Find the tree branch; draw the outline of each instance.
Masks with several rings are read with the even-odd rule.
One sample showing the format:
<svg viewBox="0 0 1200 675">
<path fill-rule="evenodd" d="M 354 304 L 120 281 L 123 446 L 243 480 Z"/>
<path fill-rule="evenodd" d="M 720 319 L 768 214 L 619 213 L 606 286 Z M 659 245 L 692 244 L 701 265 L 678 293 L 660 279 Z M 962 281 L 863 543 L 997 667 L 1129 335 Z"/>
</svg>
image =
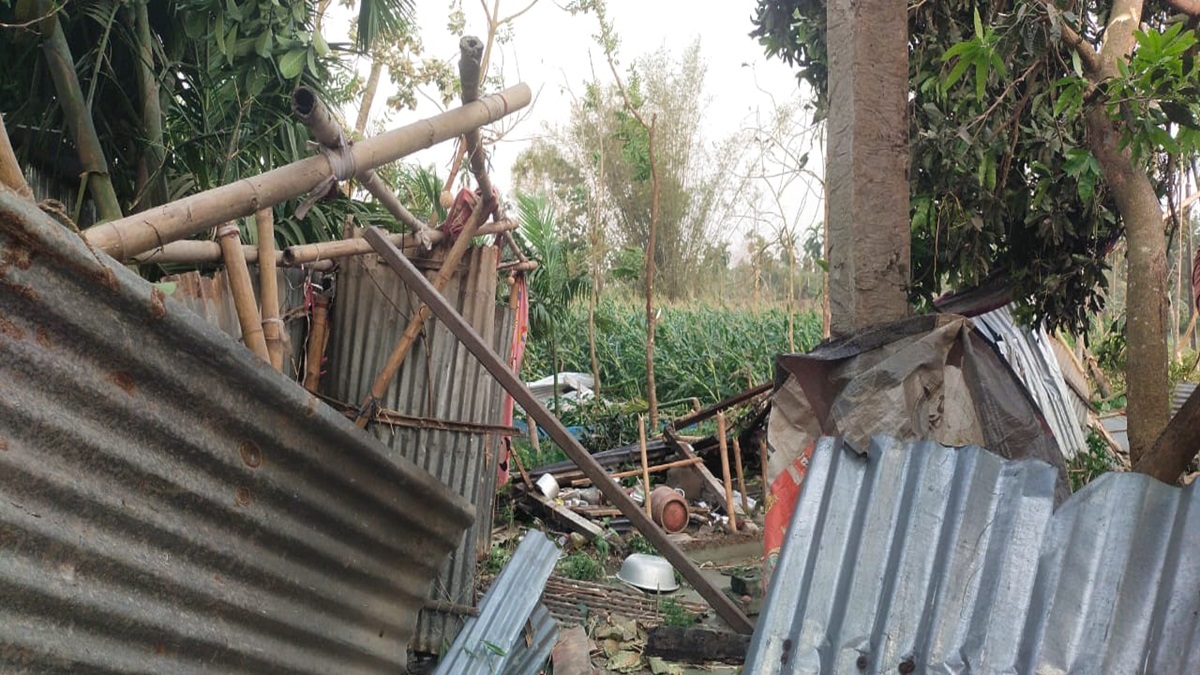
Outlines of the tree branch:
<svg viewBox="0 0 1200 675">
<path fill-rule="evenodd" d="M 1200 17 L 1200 0 L 1167 0 L 1167 4 L 1177 11 L 1188 15 L 1192 17 Z"/>
<path fill-rule="evenodd" d="M 1059 17 L 1053 16 L 1051 20 L 1057 20 L 1061 31 L 1062 40 L 1078 54 L 1083 65 L 1085 73 L 1096 75 L 1100 73 L 1102 64 L 1099 55 L 1093 46 Z"/>
</svg>

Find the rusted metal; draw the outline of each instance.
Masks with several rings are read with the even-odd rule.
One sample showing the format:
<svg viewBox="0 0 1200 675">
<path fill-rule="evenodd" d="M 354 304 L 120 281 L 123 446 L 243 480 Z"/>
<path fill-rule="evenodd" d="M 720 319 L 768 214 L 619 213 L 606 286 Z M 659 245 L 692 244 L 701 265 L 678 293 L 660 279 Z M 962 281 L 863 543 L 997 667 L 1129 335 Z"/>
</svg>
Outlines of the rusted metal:
<svg viewBox="0 0 1200 675">
<path fill-rule="evenodd" d="M 405 670 L 406 650 L 433 579 L 472 521 L 472 506 L 429 474 L 394 454 L 214 327 L 13 194 L 0 190 L 0 589 L 0 670 L 20 672 L 192 672 L 397 673 Z"/>
<path fill-rule="evenodd" d="M 646 514 L 608 475 L 557 418 L 531 394 L 524 384 L 420 272 L 394 247 L 381 230 L 373 228 L 366 232 L 365 237 L 385 261 L 425 303 L 444 326 L 454 334 L 529 415 L 545 428 L 550 436 L 606 496 L 683 576 L 735 631 L 750 633 L 753 627 L 745 615 L 699 568 Z"/>
<path fill-rule="evenodd" d="M 392 410 L 376 409 L 372 421 L 394 426 L 418 429 L 431 429 L 480 434 L 493 434 L 508 436 L 521 435 L 521 431 L 514 427 L 502 425 L 464 422 L 421 417 L 407 416 Z M 348 410 L 347 415 L 353 419 L 357 414 Z"/>
</svg>

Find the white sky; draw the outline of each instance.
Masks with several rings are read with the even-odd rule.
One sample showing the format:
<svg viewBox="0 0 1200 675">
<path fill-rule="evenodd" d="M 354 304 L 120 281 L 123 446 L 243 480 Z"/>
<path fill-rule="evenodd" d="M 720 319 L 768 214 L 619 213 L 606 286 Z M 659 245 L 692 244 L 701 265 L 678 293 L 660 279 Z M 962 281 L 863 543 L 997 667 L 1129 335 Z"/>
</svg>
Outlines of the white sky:
<svg viewBox="0 0 1200 675">
<path fill-rule="evenodd" d="M 676 56 L 698 38 L 702 56 L 708 67 L 703 95 L 710 103 L 704 114 L 703 132 L 711 143 L 724 139 L 750 124 L 757 109 L 766 114 L 775 104 L 795 103 L 801 96 L 792 70 L 778 60 L 768 60 L 757 41 L 749 37 L 754 0 L 608 0 L 609 18 L 620 40 L 619 55 L 622 70 L 635 59 L 663 47 Z M 530 85 L 536 96 L 530 116 L 493 150 L 491 160 L 497 184 L 503 189 L 509 182 L 511 164 L 532 138 L 542 134 L 545 126 L 565 123 L 569 115 L 572 90 L 577 96 L 594 74 L 604 83 L 612 80 L 594 35 L 599 31 L 595 15 L 571 15 L 552 0 L 541 0 L 513 23 L 513 39 L 493 56 L 493 67 L 503 67 L 504 82 L 510 86 L 522 80 Z M 447 30 L 448 1 L 417 0 L 418 26 L 428 55 L 457 64 L 459 39 Z M 798 180 L 788 191 L 789 210 L 802 212 L 798 224 L 804 229 L 821 218 L 821 205 Z M 481 0 L 463 0 L 468 34 L 486 38 L 486 25 Z M 443 144 L 412 157 L 421 163 L 433 163 L 442 174 L 446 173 L 451 145 Z M 345 40 L 347 9 L 332 10 L 326 29 L 328 41 Z M 433 104 L 422 100 L 417 112 L 390 113 L 389 128 L 439 112 Z M 529 0 L 500 0 L 500 16 L 508 16 L 527 6 Z M 372 112 L 372 123 L 383 114 L 387 92 L 382 88 Z M 809 168 L 819 168 L 822 163 L 815 153 Z M 365 73 L 368 65 L 363 61 L 358 68 Z M 735 259 L 742 252 L 734 245 Z M 353 121 L 356 110 L 346 116 Z"/>
</svg>

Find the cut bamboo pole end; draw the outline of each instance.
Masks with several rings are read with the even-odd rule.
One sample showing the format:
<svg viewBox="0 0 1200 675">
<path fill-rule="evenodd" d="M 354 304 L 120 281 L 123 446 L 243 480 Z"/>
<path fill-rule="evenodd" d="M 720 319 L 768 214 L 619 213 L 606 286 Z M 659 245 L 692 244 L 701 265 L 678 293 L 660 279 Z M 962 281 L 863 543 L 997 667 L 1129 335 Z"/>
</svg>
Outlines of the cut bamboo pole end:
<svg viewBox="0 0 1200 675">
<path fill-rule="evenodd" d="M 727 431 L 725 418 L 723 413 L 718 413 L 717 417 L 719 449 L 720 449 L 723 484 L 725 494 L 726 510 L 731 531 L 737 532 L 736 510 L 732 492 L 732 483 L 731 479 L 726 435 Z"/>
<path fill-rule="evenodd" d="M 90 245 L 119 260 L 125 260 L 170 242 L 182 239 L 215 226 L 301 196 L 334 176 L 333 168 L 326 156 L 313 156 L 262 174 L 184 198 L 156 208 L 89 228 L 82 235 Z M 469 104 L 359 142 L 349 148 L 347 161 L 360 171 L 376 168 L 504 117 L 528 105 L 533 97 L 529 86 L 522 83 Z"/>
<path fill-rule="evenodd" d="M 644 416 L 638 415 L 639 434 L 640 456 L 641 473 L 644 493 L 644 505 L 647 516 L 652 517 L 652 510 L 650 494 L 650 481 L 647 454 L 647 449 L 645 425 L 645 420 Z"/>
<path fill-rule="evenodd" d="M 225 263 L 231 291 L 242 332 L 243 341 L 248 348 L 265 361 L 269 362 L 269 356 L 248 268 L 240 240 L 240 232 L 237 224 L 227 223 L 218 229 L 217 236 L 225 256 Z"/>
<path fill-rule="evenodd" d="M 304 388 L 311 393 L 317 393 L 324 354 L 324 349 L 328 332 L 327 314 L 328 310 L 328 300 L 324 295 L 319 295 L 315 298 L 312 319 L 312 323 L 306 351 L 305 366 Z"/>
<path fill-rule="evenodd" d="M 283 355 L 282 329 L 278 293 L 278 283 L 275 263 L 274 218 L 272 209 L 263 209 L 255 213 L 260 264 L 259 264 L 261 323 L 270 364 L 278 371 L 282 371 Z"/>
</svg>

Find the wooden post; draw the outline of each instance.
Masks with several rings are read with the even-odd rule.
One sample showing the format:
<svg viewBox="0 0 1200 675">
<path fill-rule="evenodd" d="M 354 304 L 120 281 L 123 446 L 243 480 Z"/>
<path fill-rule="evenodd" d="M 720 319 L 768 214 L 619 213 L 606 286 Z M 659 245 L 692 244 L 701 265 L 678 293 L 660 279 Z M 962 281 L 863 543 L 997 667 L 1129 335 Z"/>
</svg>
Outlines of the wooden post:
<svg viewBox="0 0 1200 675">
<path fill-rule="evenodd" d="M 264 360 L 269 362 L 269 357 L 263 333 L 261 321 L 240 239 L 240 230 L 235 223 L 227 223 L 218 229 L 217 235 L 225 257 L 226 270 L 232 295 L 242 332 L 243 341 L 248 348 Z"/>
<path fill-rule="evenodd" d="M 734 630 L 740 633 L 752 633 L 753 626 L 742 611 L 720 588 L 704 575 L 695 562 L 682 551 L 609 476 L 604 469 L 553 414 L 538 400 L 512 371 L 506 361 L 497 355 L 462 316 L 388 240 L 382 231 L 372 227 L 365 235 L 384 260 L 434 313 L 441 324 L 451 331 L 528 414 L 545 428 L 551 437 L 604 494 L 656 548 Z"/>
<path fill-rule="evenodd" d="M 328 327 L 327 321 L 328 299 L 322 295 L 317 295 L 314 302 L 312 322 L 306 350 L 304 388 L 312 393 L 316 393 L 319 386 L 319 381 Z"/>
<path fill-rule="evenodd" d="M 346 168 L 351 176 L 358 171 L 376 168 L 506 116 L 528 105 L 531 99 L 531 91 L 528 85 L 520 84 L 461 107 L 354 144 L 339 163 L 339 173 L 335 174 L 334 167 L 326 156 L 310 157 L 256 176 L 196 194 L 138 214 L 92 227 L 83 233 L 88 243 L 120 261 L 218 225 L 300 196 L 336 177 Z"/>
<path fill-rule="evenodd" d="M 761 469 L 762 491 L 762 504 L 761 508 L 764 513 L 768 507 L 768 499 L 771 487 L 768 481 L 768 442 L 765 434 L 760 440 L 760 457 Z"/>
<path fill-rule="evenodd" d="M 278 293 L 278 283 L 275 262 L 273 210 L 268 208 L 256 212 L 255 217 L 258 238 L 261 318 L 262 330 L 270 363 L 277 371 L 282 371 L 283 356 L 282 331 Z"/>
<path fill-rule="evenodd" d="M 729 519 L 730 530 L 736 532 L 738 528 L 737 523 L 736 509 L 732 494 L 732 486 L 726 437 L 726 424 L 723 412 L 719 412 L 717 416 L 719 448 L 721 455 L 721 463 L 727 515 Z"/>
<path fill-rule="evenodd" d="M 739 441 L 736 435 L 732 440 L 734 453 L 736 476 L 741 497 L 741 503 L 744 513 L 749 513 L 750 509 L 748 504 L 747 495 L 742 462 L 742 455 Z"/>
<path fill-rule="evenodd" d="M 908 314 L 907 289 L 910 279 L 909 158 L 907 112 L 909 88 L 907 4 L 890 0 L 827 3 L 829 88 L 827 203 L 831 332 L 840 336 L 870 325 L 901 319 Z"/>
<path fill-rule="evenodd" d="M 647 456 L 647 449 L 645 425 L 645 420 L 644 416 L 638 415 L 641 472 L 644 494 L 644 503 L 645 511 L 648 517 L 652 517 L 651 501 L 650 496 L 650 483 L 649 470 Z"/>
</svg>

